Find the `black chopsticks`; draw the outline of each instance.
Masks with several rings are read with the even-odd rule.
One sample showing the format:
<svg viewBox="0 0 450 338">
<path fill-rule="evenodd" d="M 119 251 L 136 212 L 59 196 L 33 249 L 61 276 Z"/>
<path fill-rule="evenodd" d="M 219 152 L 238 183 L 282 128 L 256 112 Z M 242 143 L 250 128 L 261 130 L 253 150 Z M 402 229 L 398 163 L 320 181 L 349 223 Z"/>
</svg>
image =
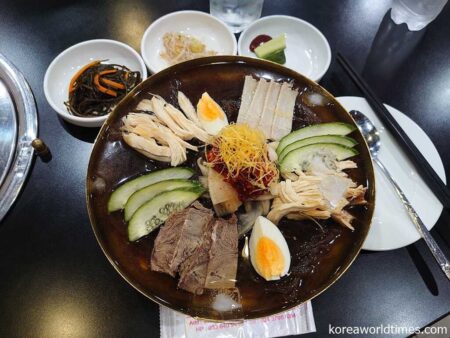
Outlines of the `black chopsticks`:
<svg viewBox="0 0 450 338">
<path fill-rule="evenodd" d="M 369 86 L 358 74 L 343 55 L 337 52 L 337 60 L 343 68 L 346 73 L 362 93 L 371 107 L 386 127 L 393 135 L 402 147 L 405 152 L 414 164 L 424 180 L 436 196 L 441 202 L 445 208 L 450 208 L 450 191 L 414 144 L 397 122 L 374 93 Z"/>
</svg>

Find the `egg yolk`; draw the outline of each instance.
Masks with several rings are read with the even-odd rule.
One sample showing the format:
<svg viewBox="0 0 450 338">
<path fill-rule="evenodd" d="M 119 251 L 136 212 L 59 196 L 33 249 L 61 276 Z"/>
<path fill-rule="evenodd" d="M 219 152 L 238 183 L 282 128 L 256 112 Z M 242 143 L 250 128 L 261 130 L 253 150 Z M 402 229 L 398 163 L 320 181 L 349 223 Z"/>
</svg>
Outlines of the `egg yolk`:
<svg viewBox="0 0 450 338">
<path fill-rule="evenodd" d="M 199 101 L 198 106 L 198 110 L 202 117 L 206 120 L 212 121 L 218 119 L 223 119 L 222 113 L 220 108 L 217 104 L 209 95 L 205 93 Z"/>
<path fill-rule="evenodd" d="M 256 248 L 256 261 L 260 274 L 266 279 L 279 276 L 283 273 L 285 263 L 284 258 L 280 249 L 274 241 L 267 237 L 263 236 L 258 242 Z"/>
</svg>

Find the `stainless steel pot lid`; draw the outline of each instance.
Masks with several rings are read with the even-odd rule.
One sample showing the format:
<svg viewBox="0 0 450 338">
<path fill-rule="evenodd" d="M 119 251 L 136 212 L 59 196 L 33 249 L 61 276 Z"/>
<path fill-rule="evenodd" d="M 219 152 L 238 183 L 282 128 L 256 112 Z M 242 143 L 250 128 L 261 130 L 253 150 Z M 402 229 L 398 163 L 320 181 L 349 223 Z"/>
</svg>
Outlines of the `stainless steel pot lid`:
<svg viewBox="0 0 450 338">
<path fill-rule="evenodd" d="M 26 178 L 32 162 L 33 156 L 33 149 L 30 143 L 37 137 L 37 115 L 35 102 L 30 88 L 20 71 L 0 53 L 0 221 L 2 220 L 18 196 Z"/>
</svg>

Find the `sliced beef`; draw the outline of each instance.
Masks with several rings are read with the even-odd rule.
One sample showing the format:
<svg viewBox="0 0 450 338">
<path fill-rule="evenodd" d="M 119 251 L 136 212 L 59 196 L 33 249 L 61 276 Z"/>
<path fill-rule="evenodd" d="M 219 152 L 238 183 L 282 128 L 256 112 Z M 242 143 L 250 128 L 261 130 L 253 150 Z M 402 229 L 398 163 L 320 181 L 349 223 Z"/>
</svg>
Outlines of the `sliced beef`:
<svg viewBox="0 0 450 338">
<path fill-rule="evenodd" d="M 151 270 L 166 273 L 174 277 L 177 271 L 170 269 L 170 263 L 173 258 L 175 250 L 180 238 L 182 228 L 187 215 L 190 209 L 185 209 L 172 215 L 167 219 L 164 225 L 160 228 L 159 233 L 155 240 L 151 258 Z"/>
<path fill-rule="evenodd" d="M 213 218 L 213 212 L 209 209 L 204 208 L 200 203 L 194 203 L 192 207 L 188 209 L 188 212 L 184 221 L 183 227 L 181 229 L 180 237 L 177 244 L 169 267 L 171 271 L 182 271 L 185 267 L 183 263 L 187 258 L 191 256 L 202 241 L 202 236 L 209 223 Z"/>
<path fill-rule="evenodd" d="M 190 207 L 169 217 L 156 238 L 151 258 L 151 269 L 174 276 L 179 272 L 180 276 L 178 287 L 194 294 L 201 294 L 207 289 L 225 289 L 234 288 L 236 278 L 238 258 L 238 242 L 237 219 L 234 214 L 229 220 L 221 219 L 214 219 L 213 212 L 209 209 L 204 208 L 201 204 L 196 202 Z"/>
<path fill-rule="evenodd" d="M 237 271 L 238 257 L 238 241 L 237 218 L 234 214 L 229 220 L 221 219 L 216 220 L 213 227 L 211 239 L 212 241 L 209 253 L 209 261 L 207 269 L 207 273 L 205 283 L 205 288 L 216 289 L 222 289 L 233 288 L 235 285 Z"/>
<path fill-rule="evenodd" d="M 184 269 L 180 271 L 180 279 L 178 285 L 178 287 L 187 291 L 198 295 L 203 294 L 209 259 L 209 253 L 212 241 L 212 232 L 215 221 L 211 220 L 204 231 L 202 238 L 201 243 L 194 252 L 184 263 Z"/>
</svg>

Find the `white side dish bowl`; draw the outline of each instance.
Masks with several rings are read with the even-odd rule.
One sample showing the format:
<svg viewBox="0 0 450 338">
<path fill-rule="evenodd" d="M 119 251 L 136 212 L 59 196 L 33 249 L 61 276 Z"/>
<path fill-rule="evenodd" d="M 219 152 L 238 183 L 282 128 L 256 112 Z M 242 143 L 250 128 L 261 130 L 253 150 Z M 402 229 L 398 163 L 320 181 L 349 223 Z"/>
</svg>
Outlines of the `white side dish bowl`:
<svg viewBox="0 0 450 338">
<path fill-rule="evenodd" d="M 77 71 L 87 64 L 95 60 L 105 60 L 109 63 L 124 65 L 133 71 L 139 71 L 143 80 L 147 77 L 147 70 L 143 61 L 138 53 L 131 47 L 119 41 L 103 39 L 97 39 L 79 43 L 67 49 L 58 55 L 51 63 L 46 72 L 44 79 L 44 92 L 47 100 L 50 105 L 58 114 L 62 118 L 66 121 L 75 125 L 85 127 L 100 127 L 109 115 L 94 117 L 81 117 L 73 115 L 69 112 L 64 104 L 68 99 L 68 91 L 70 80 Z"/>
<path fill-rule="evenodd" d="M 152 23 L 145 32 L 141 42 L 141 54 L 147 66 L 152 73 L 156 73 L 170 66 L 160 55 L 163 50 L 163 34 L 172 32 L 186 34 L 194 37 L 201 41 L 205 45 L 208 50 L 216 51 L 218 55 L 236 55 L 237 51 L 237 44 L 235 36 L 225 24 L 213 16 L 203 12 L 197 11 L 180 11 L 165 15 Z"/>
<path fill-rule="evenodd" d="M 274 38 L 282 34 L 286 34 L 286 50 L 285 48 L 286 62 L 284 65 L 315 81 L 319 81 L 328 70 L 331 60 L 331 52 L 329 44 L 324 35 L 315 27 L 309 23 L 295 17 L 279 15 L 274 15 L 261 18 L 254 22 L 246 28 L 240 36 L 238 43 L 238 54 L 244 56 L 257 57 L 249 48 L 250 44 L 255 37 L 262 34 L 268 35 Z"/>
</svg>

